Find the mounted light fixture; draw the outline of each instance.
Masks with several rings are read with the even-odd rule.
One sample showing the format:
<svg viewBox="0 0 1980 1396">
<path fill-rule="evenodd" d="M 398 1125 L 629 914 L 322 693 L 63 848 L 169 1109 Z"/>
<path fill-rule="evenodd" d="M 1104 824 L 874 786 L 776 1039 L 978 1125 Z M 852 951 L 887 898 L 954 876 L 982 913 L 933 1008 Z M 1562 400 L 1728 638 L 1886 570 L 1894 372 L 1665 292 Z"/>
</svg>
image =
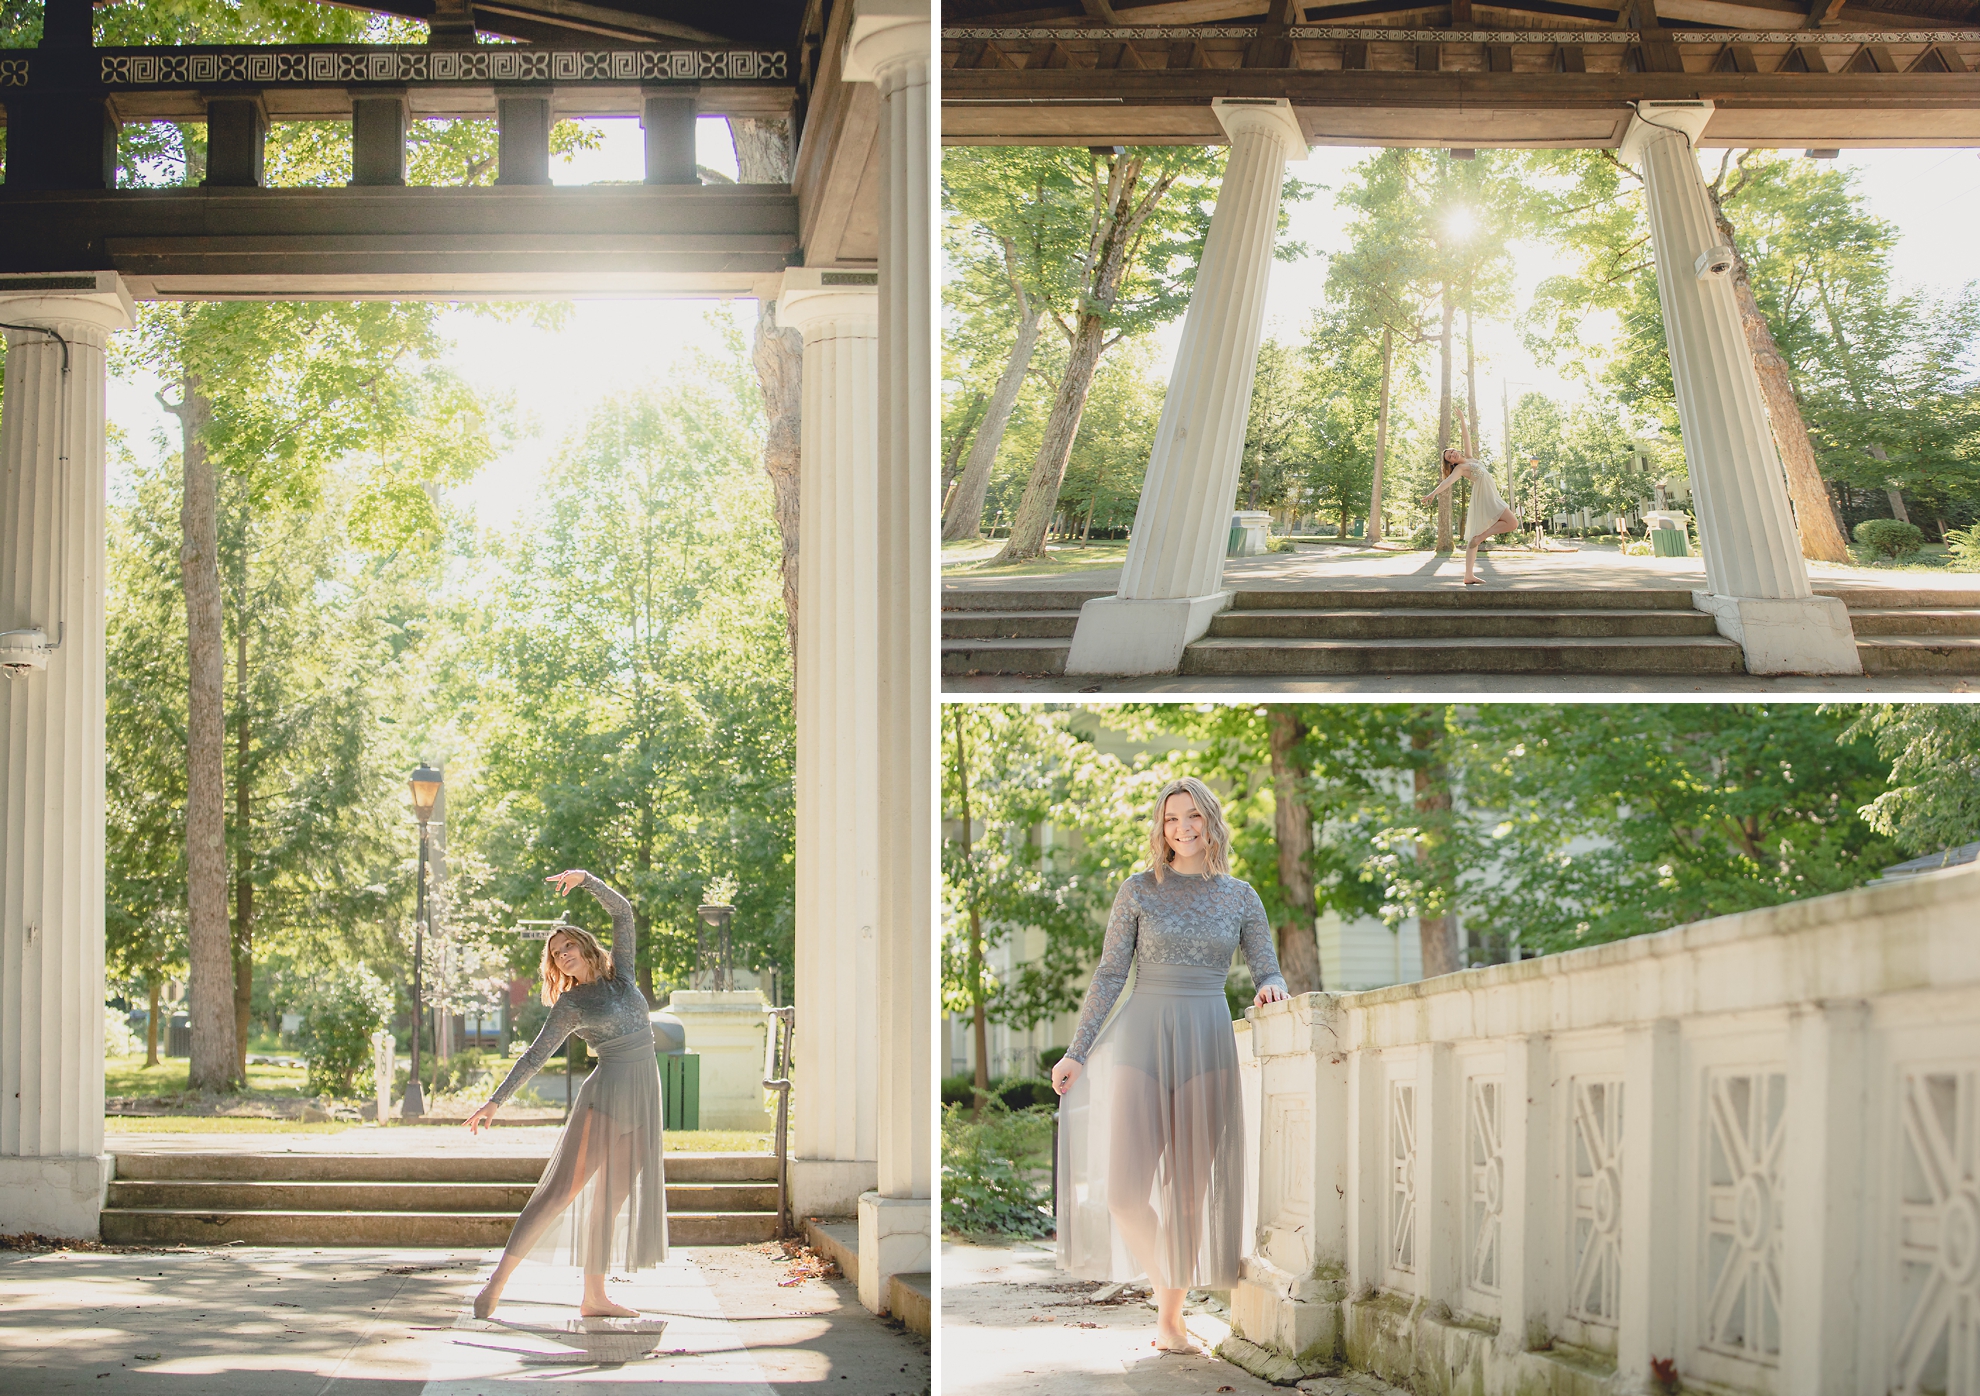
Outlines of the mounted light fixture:
<svg viewBox="0 0 1980 1396">
<path fill-rule="evenodd" d="M 423 824 L 430 822 L 443 782 L 443 773 L 422 764 L 409 775 L 409 785 L 416 820 Z"/>
<path fill-rule="evenodd" d="M 1728 274 L 1734 263 L 1734 250 L 1730 245 L 1721 244 L 1709 248 L 1696 259 L 1694 267 L 1697 278 L 1700 282 L 1722 278 Z"/>
</svg>

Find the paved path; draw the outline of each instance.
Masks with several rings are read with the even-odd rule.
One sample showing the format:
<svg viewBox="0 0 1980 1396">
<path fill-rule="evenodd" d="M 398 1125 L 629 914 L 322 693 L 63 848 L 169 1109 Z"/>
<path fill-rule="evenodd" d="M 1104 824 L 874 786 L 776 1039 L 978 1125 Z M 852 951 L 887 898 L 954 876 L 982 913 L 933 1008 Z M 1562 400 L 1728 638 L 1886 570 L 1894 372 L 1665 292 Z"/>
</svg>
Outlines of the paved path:
<svg viewBox="0 0 1980 1396">
<path fill-rule="evenodd" d="M 774 1247 L 678 1248 L 667 1265 L 609 1284 L 617 1299 L 666 1324 L 656 1357 L 613 1368 L 531 1360 L 536 1355 L 561 1358 L 569 1349 L 522 1328 L 559 1328 L 576 1316 L 577 1272 L 525 1264 L 512 1283 L 499 1316 L 514 1328 L 473 1320 L 470 1303 L 497 1258 L 494 1251 L 232 1248 L 210 1250 L 0 1253 L 0 1390 L 11 1396 L 82 1392 L 105 1396 L 182 1391 L 196 1396 L 521 1396 L 626 1396 L 658 1389 L 690 1396 L 765 1396 L 828 1387 L 833 1396 L 927 1396 L 929 1344 L 866 1313 L 846 1281 L 810 1280 L 786 1287 L 786 1267 Z"/>
<path fill-rule="evenodd" d="M 1226 560 L 1224 578 L 1227 587 L 1248 589 L 1361 588 L 1420 590 L 1462 585 L 1463 556 L 1423 552 L 1389 553 L 1366 549 L 1317 546 L 1295 552 Z M 1562 552 L 1488 551 L 1480 556 L 1478 572 L 1487 585 L 1518 589 L 1705 589 L 1703 559 L 1625 556 L 1611 546 L 1589 545 Z M 1893 589 L 1980 592 L 1980 573 L 1884 569 L 1809 563 L 1810 579 L 1818 590 L 1838 592 Z M 1058 571 L 1047 576 L 987 577 L 955 576 L 944 578 L 945 590 L 1112 590 L 1118 585 L 1119 567 Z"/>
<path fill-rule="evenodd" d="M 1145 1301 L 1094 1305 L 1086 1297 L 1102 1287 L 1058 1271 L 1051 1251 L 1045 1245 L 977 1246 L 945 1242 L 941 1254 L 943 1396 L 1002 1396 L 1003 1392 L 1042 1396 L 1207 1396 L 1217 1392 L 1268 1393 L 1279 1389 L 1213 1356 L 1163 1355 L 1151 1348 L 1155 1314 Z M 1229 1329 L 1209 1313 L 1190 1314 L 1190 1332 L 1208 1351 Z"/>
</svg>

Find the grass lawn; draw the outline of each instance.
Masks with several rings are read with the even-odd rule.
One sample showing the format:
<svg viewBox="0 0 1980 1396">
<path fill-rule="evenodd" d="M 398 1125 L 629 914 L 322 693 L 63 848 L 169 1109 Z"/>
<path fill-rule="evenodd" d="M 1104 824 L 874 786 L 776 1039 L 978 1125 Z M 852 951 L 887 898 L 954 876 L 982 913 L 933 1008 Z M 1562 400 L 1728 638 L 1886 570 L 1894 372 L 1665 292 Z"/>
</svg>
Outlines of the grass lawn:
<svg viewBox="0 0 1980 1396">
<path fill-rule="evenodd" d="M 1854 566 L 1872 571 L 1933 572 L 1959 571 L 1947 546 L 1940 543 L 1926 543 L 1919 550 L 1897 559 L 1883 557 L 1867 546 L 1854 544 L 1849 547 Z"/>
<path fill-rule="evenodd" d="M 1032 561 L 994 566 L 986 559 L 947 564 L 942 568 L 943 576 L 995 577 L 1050 576 L 1083 569 L 1120 566 L 1124 561 L 1128 546 L 1127 540 L 1095 540 L 1082 547 L 1076 543 L 1056 543 L 1048 545 L 1045 556 Z"/>
<path fill-rule="evenodd" d="M 153 1098 L 176 1095 L 187 1091 L 190 1059 L 161 1057 L 158 1067 L 145 1068 L 143 1054 L 128 1056 L 113 1056 L 105 1059 L 105 1092 L 107 1096 Z M 307 1098 L 304 1068 L 251 1064 L 246 1068 L 250 1093 L 285 1098 Z"/>
<path fill-rule="evenodd" d="M 361 1127 L 357 1123 L 340 1121 L 307 1123 L 258 1117 L 208 1116 L 106 1116 L 105 1130 L 112 1133 L 163 1134 L 207 1133 L 334 1133 Z"/>
</svg>

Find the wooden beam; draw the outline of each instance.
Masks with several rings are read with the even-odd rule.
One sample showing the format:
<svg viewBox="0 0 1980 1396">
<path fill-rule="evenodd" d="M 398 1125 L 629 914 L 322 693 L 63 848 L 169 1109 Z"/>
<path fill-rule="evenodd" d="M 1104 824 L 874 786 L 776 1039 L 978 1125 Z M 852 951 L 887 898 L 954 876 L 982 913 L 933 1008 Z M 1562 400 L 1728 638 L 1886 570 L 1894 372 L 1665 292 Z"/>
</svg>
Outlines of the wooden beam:
<svg viewBox="0 0 1980 1396">
<path fill-rule="evenodd" d="M 1580 74 L 1586 72 L 1585 47 L 1579 44 L 1560 44 L 1558 48 L 1559 69 L 1566 73 Z"/>
<path fill-rule="evenodd" d="M 1117 26 L 1119 22 L 1109 0 L 1081 0 L 1086 16 L 1105 26 L 1112 27 Z"/>
<path fill-rule="evenodd" d="M 1810 29 L 1833 26 L 1838 20 L 1843 0 L 1809 0 L 1806 13 L 1805 27 Z"/>
</svg>

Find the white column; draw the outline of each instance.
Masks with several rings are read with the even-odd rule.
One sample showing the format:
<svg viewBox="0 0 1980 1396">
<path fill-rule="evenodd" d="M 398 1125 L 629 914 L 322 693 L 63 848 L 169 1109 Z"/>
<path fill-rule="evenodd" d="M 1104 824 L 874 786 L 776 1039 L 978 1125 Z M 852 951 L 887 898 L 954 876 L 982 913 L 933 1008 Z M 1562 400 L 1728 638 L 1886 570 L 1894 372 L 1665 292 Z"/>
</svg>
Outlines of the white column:
<svg viewBox="0 0 1980 1396">
<path fill-rule="evenodd" d="M 1620 1193 L 1620 1271 L 1617 1361 L 1622 1390 L 1649 1390 L 1652 1359 L 1675 1355 L 1677 1338 L 1679 1153 L 1681 1044 L 1676 1020 L 1665 1018 L 1624 1030 L 1624 1088 Z"/>
<path fill-rule="evenodd" d="M 874 274 L 795 269 L 786 273 L 778 305 L 779 322 L 804 336 L 801 422 L 799 638 L 795 682 L 796 754 L 796 1130 L 791 1171 L 792 1205 L 797 1216 L 853 1216 L 859 1195 L 877 1183 L 877 967 L 879 786 L 876 664 L 878 595 L 877 468 L 877 306 Z"/>
<path fill-rule="evenodd" d="M 1305 158 L 1307 149 L 1297 120 L 1285 99 L 1216 99 L 1212 108 L 1230 137 L 1230 149 L 1147 471 L 1117 595 L 1084 605 L 1067 663 L 1067 673 L 1140 674 L 1176 672 L 1186 645 L 1203 634 L 1214 615 L 1229 604 L 1222 576 L 1275 241 L 1285 163 Z"/>
<path fill-rule="evenodd" d="M 0 679 L 0 1231 L 95 1239 L 111 1165 L 103 1150 L 103 1083 L 105 728 L 104 500 L 106 348 L 110 331 L 132 323 L 132 303 L 113 272 L 66 277 L 0 277 L 0 321 L 54 332 L 8 329 L 4 401 L 0 403 L 0 632 L 0 662 L 10 667 Z"/>
<path fill-rule="evenodd" d="M 1642 171 L 1657 267 L 1659 295 L 1709 591 L 1694 594 L 1694 605 L 1714 615 L 1719 632 L 1741 644 L 1750 673 L 1861 673 L 1853 633 L 1842 601 L 1813 595 L 1731 283 L 1693 145 L 1712 114 L 1710 102 L 1641 103 L 1625 134 L 1619 154 Z"/>
<path fill-rule="evenodd" d="M 1861 1388 L 1858 1372 L 1863 1305 L 1859 1237 L 1867 1187 L 1865 1122 L 1869 1117 L 1866 1085 L 1876 1079 L 1867 1044 L 1870 1005 L 1861 1000 L 1802 1004 L 1789 1011 L 1787 1132 L 1781 1166 L 1783 1195 L 1766 1201 L 1783 1212 L 1781 1390 L 1820 1396 L 1848 1396 Z"/>
<path fill-rule="evenodd" d="M 1500 1253 L 1501 1302 L 1500 1327 L 1495 1346 L 1502 1355 L 1513 1356 L 1546 1342 L 1548 1265 L 1547 1261 L 1556 1169 L 1549 1133 L 1551 1082 L 1549 1043 L 1542 1036 L 1518 1036 L 1507 1040 L 1502 1095 Z"/>
<path fill-rule="evenodd" d="M 879 92 L 879 296 L 880 347 L 878 489 L 879 609 L 876 652 L 880 742 L 878 1023 L 878 1187 L 859 1197 L 859 1295 L 869 1311 L 887 1313 L 892 1276 L 930 1272 L 932 1175 L 931 976 L 935 842 L 933 794 L 932 541 L 940 534 L 933 488 L 933 152 L 930 97 L 932 31 L 927 0 L 857 0 L 844 68 L 848 81 L 875 81 Z"/>
</svg>

